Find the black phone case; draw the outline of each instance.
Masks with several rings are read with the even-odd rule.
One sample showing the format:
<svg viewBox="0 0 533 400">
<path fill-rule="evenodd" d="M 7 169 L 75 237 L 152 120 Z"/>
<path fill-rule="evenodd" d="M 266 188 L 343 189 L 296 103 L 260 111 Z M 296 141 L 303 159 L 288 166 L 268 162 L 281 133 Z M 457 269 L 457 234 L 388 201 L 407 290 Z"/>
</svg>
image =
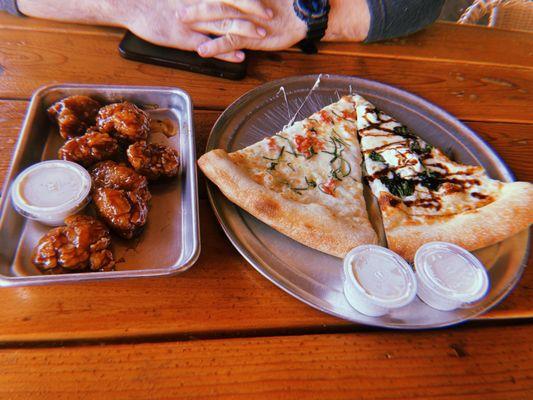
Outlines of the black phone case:
<svg viewBox="0 0 533 400">
<path fill-rule="evenodd" d="M 238 64 L 223 61 L 211 58 L 211 59 L 202 58 L 194 52 L 185 51 L 154 45 L 136 36 L 128 31 L 123 38 L 119 45 L 119 51 L 122 57 L 136 61 L 155 64 L 203 74 L 235 80 L 243 79 L 246 75 L 246 61 Z"/>
</svg>

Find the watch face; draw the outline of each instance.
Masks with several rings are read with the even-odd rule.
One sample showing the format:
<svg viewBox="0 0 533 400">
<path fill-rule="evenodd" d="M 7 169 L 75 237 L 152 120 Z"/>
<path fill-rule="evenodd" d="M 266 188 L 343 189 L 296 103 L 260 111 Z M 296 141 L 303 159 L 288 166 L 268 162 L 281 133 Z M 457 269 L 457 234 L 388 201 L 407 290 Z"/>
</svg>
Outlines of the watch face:
<svg viewBox="0 0 533 400">
<path fill-rule="evenodd" d="M 308 17 L 315 18 L 319 18 L 326 14 L 327 10 L 328 0 L 296 0 L 296 4 L 301 12 Z"/>
</svg>

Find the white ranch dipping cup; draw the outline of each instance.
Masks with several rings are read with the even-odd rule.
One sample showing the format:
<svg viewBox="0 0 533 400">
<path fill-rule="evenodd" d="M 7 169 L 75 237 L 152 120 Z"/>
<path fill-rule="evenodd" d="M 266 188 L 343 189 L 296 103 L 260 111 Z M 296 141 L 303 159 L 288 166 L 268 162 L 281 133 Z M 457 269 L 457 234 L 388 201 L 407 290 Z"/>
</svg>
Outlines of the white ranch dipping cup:
<svg viewBox="0 0 533 400">
<path fill-rule="evenodd" d="M 59 160 L 52 160 L 38 163 L 31 166 L 19 174 L 13 184 L 11 191 L 12 202 L 16 210 L 25 217 L 52 226 L 58 226 L 63 224 L 65 218 L 81 211 L 89 201 L 89 194 L 91 187 L 91 178 L 88 172 L 78 164 L 69 161 Z"/>
<path fill-rule="evenodd" d="M 344 293 L 350 305 L 362 314 L 375 317 L 385 315 L 391 310 L 403 307 L 412 302 L 416 295 L 417 289 L 417 283 L 413 270 L 405 260 L 395 253 L 383 247 L 374 245 L 363 245 L 357 247 L 349 252 L 344 259 L 344 271 L 345 275 L 344 286 Z"/>
<path fill-rule="evenodd" d="M 450 311 L 462 307 L 466 307 L 471 303 L 479 300 L 486 295 L 489 287 L 489 278 L 487 272 L 481 262 L 472 254 L 466 250 L 454 244 L 443 242 L 432 242 L 419 247 L 414 259 L 416 275 L 418 284 L 418 295 L 421 300 L 431 307 L 444 311 Z"/>
</svg>

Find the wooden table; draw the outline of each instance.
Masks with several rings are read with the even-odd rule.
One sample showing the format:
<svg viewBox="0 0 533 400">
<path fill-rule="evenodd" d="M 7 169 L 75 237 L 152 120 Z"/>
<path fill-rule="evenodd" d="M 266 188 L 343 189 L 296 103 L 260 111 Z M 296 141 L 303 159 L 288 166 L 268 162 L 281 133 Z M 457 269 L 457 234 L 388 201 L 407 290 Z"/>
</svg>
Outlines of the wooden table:
<svg viewBox="0 0 533 400">
<path fill-rule="evenodd" d="M 318 312 L 287 295 L 253 270 L 225 238 L 205 198 L 203 180 L 200 184 L 202 253 L 196 265 L 187 273 L 173 278 L 141 279 L 49 286 L 0 289 L 0 399 L 54 399 L 273 398 L 412 398 L 533 399 L 533 271 L 528 268 L 518 287 L 503 303 L 475 321 L 453 328 L 420 332 L 395 332 L 358 326 Z M 42 85 L 60 82 L 177 86 L 189 91 L 194 101 L 198 154 L 202 153 L 209 131 L 220 112 L 242 93 L 271 80 L 296 74 L 329 73 L 355 75 L 396 85 L 428 99 L 464 120 L 499 152 L 521 180 L 533 179 L 533 34 L 500 31 L 441 23 L 411 37 L 373 45 L 325 44 L 318 55 L 306 56 L 293 49 L 277 53 L 255 53 L 250 56 L 249 75 L 244 81 L 233 82 L 120 59 L 116 48 L 123 32 L 117 29 L 76 26 L 0 15 L 0 21 L 0 185 L 3 181 L 31 93 Z"/>
</svg>

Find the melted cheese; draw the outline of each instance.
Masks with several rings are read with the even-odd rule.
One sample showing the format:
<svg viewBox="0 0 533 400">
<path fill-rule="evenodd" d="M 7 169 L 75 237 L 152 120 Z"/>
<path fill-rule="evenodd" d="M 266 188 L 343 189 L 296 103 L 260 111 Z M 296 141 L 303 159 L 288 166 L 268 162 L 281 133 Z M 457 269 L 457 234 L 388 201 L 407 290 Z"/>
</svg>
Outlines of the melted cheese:
<svg viewBox="0 0 533 400">
<path fill-rule="evenodd" d="M 401 200 L 400 206 L 412 215 L 444 215 L 453 214 L 477 208 L 494 201 L 500 189 L 501 182 L 489 179 L 481 167 L 469 166 L 453 162 L 445 154 L 429 145 L 421 139 L 408 132 L 406 128 L 389 116 L 381 112 L 377 112 L 373 105 L 360 96 L 356 95 L 357 125 L 361 139 L 361 145 L 365 158 L 365 167 L 371 188 L 376 197 L 385 192 L 393 195 Z M 392 179 L 396 176 L 413 188 L 412 194 L 391 193 L 386 181 Z M 423 185 L 426 176 L 438 176 L 438 189 L 432 189 L 430 184 Z"/>
<path fill-rule="evenodd" d="M 356 135 L 355 107 L 353 97 L 345 96 L 338 102 L 328 106 L 306 119 L 296 123 L 275 135 L 230 155 L 234 162 L 244 167 L 257 182 L 275 191 L 292 200 L 304 203 L 317 203 L 328 207 L 334 214 L 347 217 L 367 215 L 362 192 L 362 173 L 361 169 L 362 157 Z"/>
</svg>

